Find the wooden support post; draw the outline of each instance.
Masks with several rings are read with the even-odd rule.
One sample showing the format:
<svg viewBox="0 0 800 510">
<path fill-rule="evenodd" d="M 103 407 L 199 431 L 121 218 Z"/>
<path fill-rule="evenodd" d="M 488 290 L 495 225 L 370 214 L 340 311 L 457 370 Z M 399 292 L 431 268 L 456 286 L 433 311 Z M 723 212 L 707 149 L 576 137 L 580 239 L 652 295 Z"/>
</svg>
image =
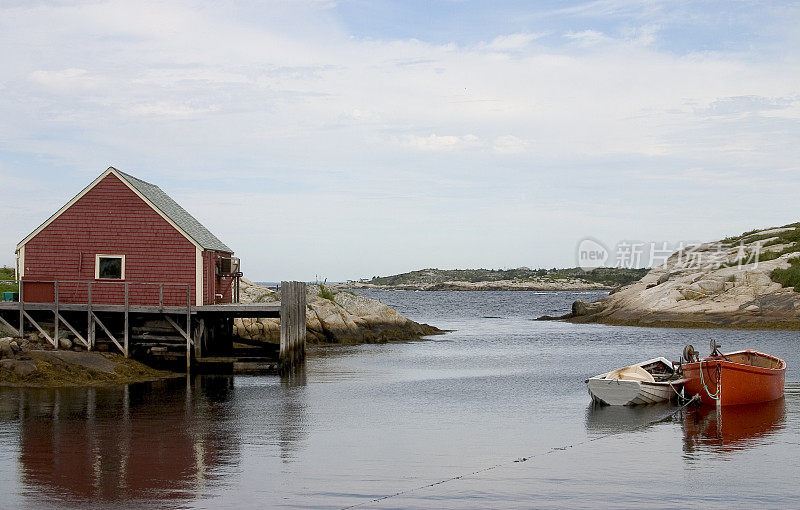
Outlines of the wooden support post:
<svg viewBox="0 0 800 510">
<path fill-rule="evenodd" d="M 20 338 L 24 336 L 24 304 L 23 281 L 21 276 L 19 279 L 19 327 L 18 329 Z"/>
<path fill-rule="evenodd" d="M 59 314 L 57 319 L 62 322 L 76 337 L 79 340 L 89 349 L 89 341 L 80 334 L 64 317 Z"/>
<path fill-rule="evenodd" d="M 90 321 L 88 333 L 89 339 L 89 350 L 95 349 L 96 345 L 96 323 L 94 319 L 94 314 L 90 312 Z"/>
<path fill-rule="evenodd" d="M 57 340 L 55 341 L 50 336 L 27 312 L 23 311 L 24 317 L 28 319 L 31 323 L 49 342 L 55 346 L 57 344 Z"/>
<path fill-rule="evenodd" d="M 94 347 L 94 335 L 95 331 L 92 310 L 92 283 L 90 280 L 87 284 L 87 332 L 88 344 L 87 349 L 91 351 Z"/>
<path fill-rule="evenodd" d="M 205 354 L 205 322 L 203 318 L 199 318 L 197 322 L 197 326 L 194 331 L 193 335 L 194 351 L 195 359 L 202 358 Z"/>
<path fill-rule="evenodd" d="M 306 325 L 306 285 L 302 282 L 281 282 L 280 360 L 281 372 L 291 372 L 298 368 L 305 355 Z"/>
<path fill-rule="evenodd" d="M 163 316 L 166 321 L 186 340 L 188 345 L 192 345 L 192 341 L 187 331 L 186 331 L 174 320 L 168 315 L 164 314 Z"/>
<path fill-rule="evenodd" d="M 281 292 L 280 331 L 280 339 L 279 364 L 281 372 L 285 372 L 291 369 L 291 357 L 290 334 L 291 330 L 290 321 L 290 313 L 291 291 L 288 282 L 281 281 Z"/>
<path fill-rule="evenodd" d="M 191 286 L 187 284 L 186 291 L 187 306 L 186 317 L 186 331 L 185 335 L 186 339 L 186 356 L 187 374 L 189 374 L 191 369 L 192 350 L 191 333 Z"/>
<path fill-rule="evenodd" d="M 118 341 L 110 331 L 104 324 L 97 316 L 96 314 L 92 313 L 93 318 L 95 323 L 101 327 L 101 328 L 112 342 L 117 346 L 120 351 L 124 353 L 124 349 L 122 345 Z"/>
<path fill-rule="evenodd" d="M 19 330 L 13 326 L 1 316 L 0 317 L 0 324 L 4 325 L 5 327 L 16 335 L 19 335 Z"/>
<path fill-rule="evenodd" d="M 60 346 L 59 335 L 59 295 L 58 280 L 53 283 L 54 287 L 54 322 L 53 320 L 54 327 L 54 331 L 55 349 L 58 350 Z"/>
<path fill-rule="evenodd" d="M 126 281 L 124 285 L 124 290 L 125 294 L 124 298 L 125 302 L 124 319 L 124 333 L 123 338 L 124 352 L 124 356 L 128 359 L 130 353 L 129 348 L 129 313 L 130 309 L 129 300 L 129 282 Z"/>
</svg>

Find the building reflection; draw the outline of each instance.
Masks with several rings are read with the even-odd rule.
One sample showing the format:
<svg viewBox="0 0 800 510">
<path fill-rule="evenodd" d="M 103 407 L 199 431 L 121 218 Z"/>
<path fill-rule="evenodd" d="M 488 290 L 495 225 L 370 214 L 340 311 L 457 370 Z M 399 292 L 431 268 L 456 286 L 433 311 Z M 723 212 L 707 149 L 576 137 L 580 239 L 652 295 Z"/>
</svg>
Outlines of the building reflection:
<svg viewBox="0 0 800 510">
<path fill-rule="evenodd" d="M 281 447 L 275 457 L 290 458 L 304 436 L 305 407 L 296 399 L 304 381 L 299 377 L 281 384 L 276 381 L 242 402 L 233 378 L 205 376 L 112 388 L 35 389 L 0 388 L 0 421 L 19 423 L 18 445 L 20 481 L 34 500 L 74 504 L 84 501 L 138 501 L 137 506 L 173 506 L 177 501 L 219 492 L 217 486 L 226 484 L 224 475 L 236 470 L 241 461 L 243 434 L 255 435 Z M 270 420 L 262 420 L 251 415 L 258 406 L 270 408 Z"/>
<path fill-rule="evenodd" d="M 755 404 L 716 407 L 708 406 L 688 407 L 683 414 L 684 452 L 689 453 L 697 451 L 733 452 L 755 446 L 762 443 L 764 439 L 783 429 L 785 425 L 785 400 L 783 397 L 770 402 Z"/>
</svg>

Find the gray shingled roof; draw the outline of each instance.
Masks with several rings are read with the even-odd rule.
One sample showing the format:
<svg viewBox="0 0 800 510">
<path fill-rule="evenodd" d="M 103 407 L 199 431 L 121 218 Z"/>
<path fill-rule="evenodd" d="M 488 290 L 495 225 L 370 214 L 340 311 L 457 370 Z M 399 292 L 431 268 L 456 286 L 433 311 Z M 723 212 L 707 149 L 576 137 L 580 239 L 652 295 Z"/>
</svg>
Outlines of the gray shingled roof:
<svg viewBox="0 0 800 510">
<path fill-rule="evenodd" d="M 231 249 L 223 243 L 196 219 L 156 185 L 141 180 L 118 170 L 114 169 L 164 214 L 169 218 L 205 250 L 219 251 L 233 253 Z"/>
</svg>

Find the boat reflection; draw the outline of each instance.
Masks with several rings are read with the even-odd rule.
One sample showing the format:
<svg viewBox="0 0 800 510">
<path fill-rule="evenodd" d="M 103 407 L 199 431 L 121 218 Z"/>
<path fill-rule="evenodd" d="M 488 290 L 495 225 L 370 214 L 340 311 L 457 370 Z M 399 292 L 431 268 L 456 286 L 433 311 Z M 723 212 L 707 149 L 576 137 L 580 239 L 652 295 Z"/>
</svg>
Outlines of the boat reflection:
<svg viewBox="0 0 800 510">
<path fill-rule="evenodd" d="M 671 416 L 677 409 L 676 405 L 668 402 L 649 405 L 631 406 L 614 406 L 604 405 L 593 402 L 587 407 L 586 416 L 586 429 L 591 434 L 604 434 L 628 431 L 654 423 Z"/>
<path fill-rule="evenodd" d="M 683 414 L 684 451 L 688 453 L 698 451 L 730 452 L 745 449 L 762 443 L 767 438 L 785 427 L 785 399 L 782 397 L 773 401 L 756 404 L 725 406 L 719 408 L 707 406 L 688 407 Z"/>
</svg>

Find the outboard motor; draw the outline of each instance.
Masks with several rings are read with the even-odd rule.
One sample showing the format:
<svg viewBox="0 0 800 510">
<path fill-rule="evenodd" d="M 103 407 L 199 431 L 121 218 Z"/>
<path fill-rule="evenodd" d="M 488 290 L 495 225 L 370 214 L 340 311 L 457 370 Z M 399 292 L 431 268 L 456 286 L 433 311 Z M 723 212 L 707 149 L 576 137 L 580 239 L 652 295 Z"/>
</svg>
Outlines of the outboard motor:
<svg viewBox="0 0 800 510">
<path fill-rule="evenodd" d="M 687 344 L 684 348 L 682 356 L 682 362 L 689 363 L 699 361 L 699 354 L 691 344 Z"/>
</svg>

